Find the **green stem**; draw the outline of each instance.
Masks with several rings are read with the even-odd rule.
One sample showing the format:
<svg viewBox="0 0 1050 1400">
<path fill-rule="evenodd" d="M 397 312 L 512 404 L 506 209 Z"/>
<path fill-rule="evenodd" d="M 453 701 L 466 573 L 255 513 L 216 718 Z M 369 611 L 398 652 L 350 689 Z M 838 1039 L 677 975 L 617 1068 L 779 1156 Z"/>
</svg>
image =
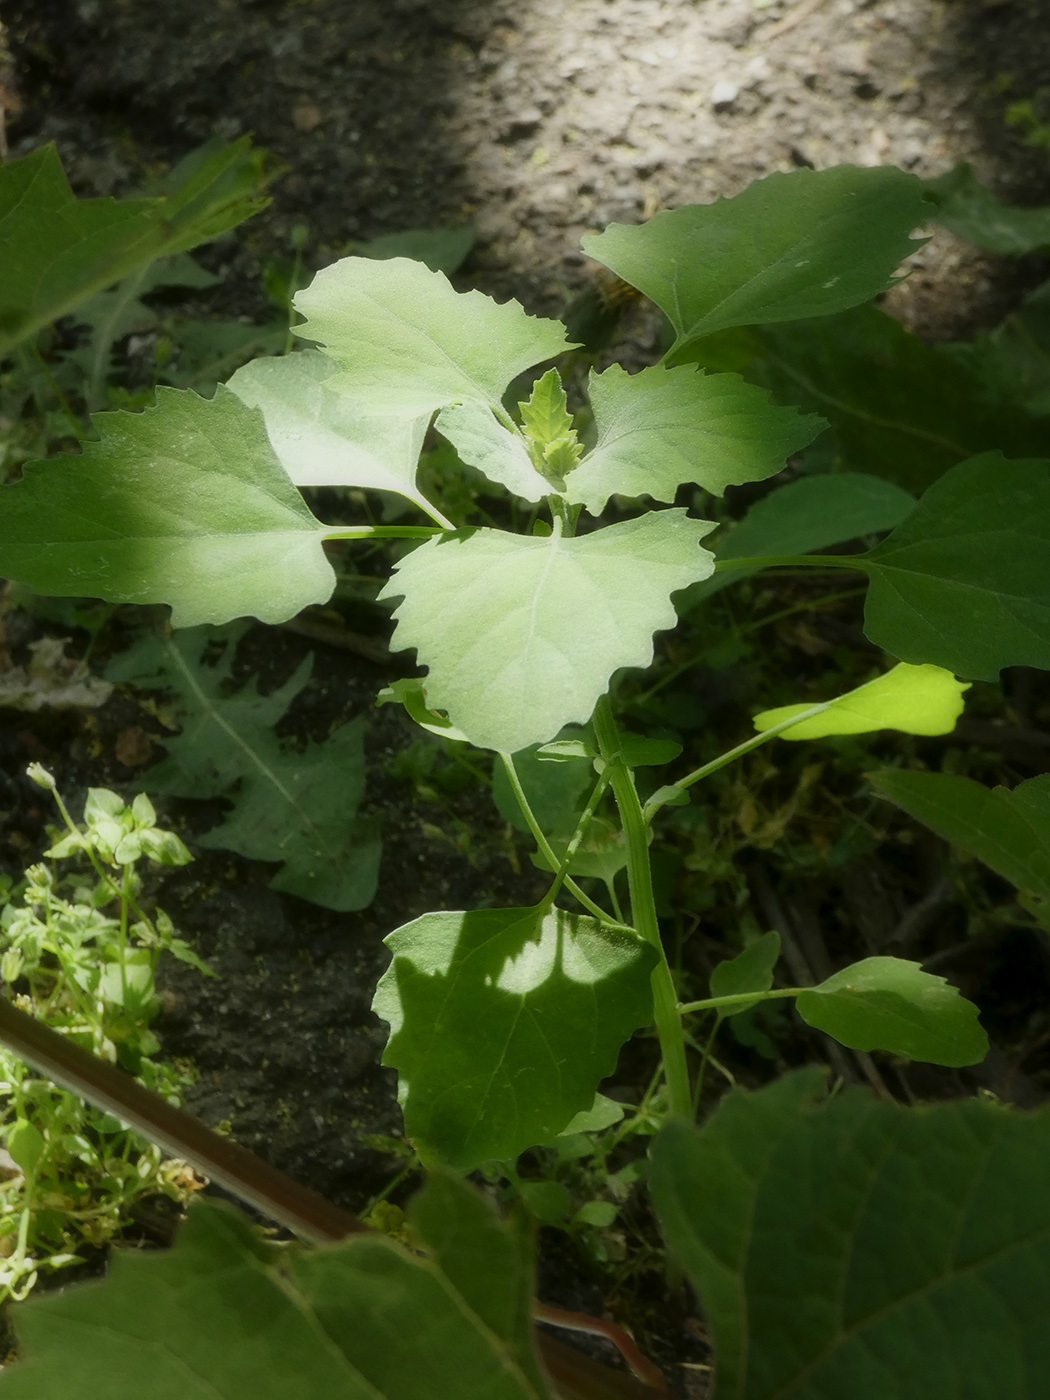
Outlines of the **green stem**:
<svg viewBox="0 0 1050 1400">
<path fill-rule="evenodd" d="M 822 702 L 780 722 L 769 729 L 738 745 L 669 786 L 679 790 L 684 790 L 743 756 L 792 727 L 827 710 L 832 702 Z M 654 815 L 665 803 L 650 799 L 644 810 L 644 818 L 647 824 L 651 822 Z"/>
<path fill-rule="evenodd" d="M 374 538 L 427 538 L 443 533 L 445 529 L 455 529 L 450 523 L 441 528 L 430 526 L 350 526 L 346 527 L 328 526 L 324 527 L 323 539 L 336 539 L 356 540 Z"/>
<path fill-rule="evenodd" d="M 652 945 L 658 954 L 658 963 L 652 974 L 654 1015 L 663 1061 L 671 1116 L 692 1120 L 692 1098 L 677 993 L 660 933 L 653 892 L 646 825 L 632 772 L 621 757 L 619 732 L 607 694 L 599 699 L 593 718 L 594 731 L 609 773 L 627 844 L 631 916 L 638 933 Z"/>
<path fill-rule="evenodd" d="M 119 959 L 121 977 L 122 1011 L 127 1010 L 127 975 L 126 960 L 129 907 L 132 901 L 131 890 L 131 865 L 125 865 L 123 869 L 120 900 Z"/>
<path fill-rule="evenodd" d="M 867 567 L 863 555 L 853 556 L 823 555 L 802 555 L 742 556 L 717 560 L 715 564 L 715 572 L 745 568 L 750 571 L 774 567 L 843 568 L 866 573 Z"/>
<path fill-rule="evenodd" d="M 589 825 L 609 783 L 608 773 L 603 773 L 595 785 L 568 844 L 564 855 L 557 869 L 554 881 L 543 902 L 550 908 L 567 877 L 569 868 Z"/>
<path fill-rule="evenodd" d="M 500 751 L 499 756 L 503 764 L 507 777 L 523 815 L 540 851 L 552 870 L 559 870 L 560 863 L 533 813 L 515 767 L 512 754 Z M 565 887 L 587 911 L 607 925 L 610 921 L 608 914 L 578 887 L 572 879 L 566 876 L 564 880 Z"/>
<path fill-rule="evenodd" d="M 677 1006 L 677 1012 L 679 1016 L 712 1009 L 717 1010 L 723 1007 L 734 1006 L 767 1000 L 796 997 L 808 989 L 803 987 L 796 987 L 762 992 L 747 992 L 700 1000 Z"/>
</svg>

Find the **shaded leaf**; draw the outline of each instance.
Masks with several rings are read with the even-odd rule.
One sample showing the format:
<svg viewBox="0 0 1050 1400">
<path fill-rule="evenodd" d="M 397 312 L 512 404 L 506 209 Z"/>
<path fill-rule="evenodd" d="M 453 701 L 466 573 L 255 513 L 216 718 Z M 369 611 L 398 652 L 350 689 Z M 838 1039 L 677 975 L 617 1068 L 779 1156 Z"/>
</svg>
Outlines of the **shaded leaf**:
<svg viewBox="0 0 1050 1400">
<path fill-rule="evenodd" d="M 597 1085 L 615 1066 L 620 1045 L 653 1014 L 649 978 L 656 956 L 650 945 L 627 931 L 606 927 L 592 919 L 532 908 L 429 913 L 387 936 L 394 961 L 378 986 L 372 1009 L 392 1027 L 384 1062 L 397 1068 L 407 1134 L 424 1161 L 441 1161 L 465 1172 L 490 1159 L 508 1159 L 561 1133 L 575 1114 L 592 1106 Z"/>
<path fill-rule="evenodd" d="M 916 508 L 888 537 L 857 561 L 871 578 L 865 610 L 865 633 L 877 645 L 910 663 L 932 663 L 962 676 L 995 681 L 1001 668 L 1010 665 L 1050 666 L 1050 461 L 1007 461 L 998 453 L 988 453 L 958 465 L 927 490 Z"/>
<path fill-rule="evenodd" d="M 808 1069 L 753 1093 L 731 1092 L 700 1131 L 675 1122 L 654 1143 L 651 1187 L 665 1236 L 697 1286 L 716 1347 L 716 1400 L 940 1400 L 951 1395 L 981 1400 L 1040 1400 L 1050 1354 L 1044 1311 L 1050 1304 L 1050 1204 L 1041 1183 L 1050 1146 L 1050 1112 L 1014 1113 L 987 1101 L 973 1100 L 913 1109 L 873 1099 L 866 1089 L 850 1089 L 814 1107 L 821 1075 Z"/>
<path fill-rule="evenodd" d="M 983 1059 L 988 1049 L 987 1037 L 979 1024 L 977 1009 L 943 978 L 924 972 L 919 964 L 892 957 L 870 957 L 842 970 L 815 987 L 806 989 L 796 998 L 796 1008 L 806 1023 L 826 1032 L 848 1047 L 863 1050 L 882 1049 L 918 1060 L 955 1067 L 973 1064 Z"/>
<path fill-rule="evenodd" d="M 555 488 L 536 468 L 524 439 L 499 421 L 489 406 L 472 402 L 445 407 L 437 416 L 435 426 L 451 444 L 464 462 L 480 471 L 491 481 L 499 483 L 516 495 L 535 503 L 552 494 Z"/>
<path fill-rule="evenodd" d="M 399 257 L 418 261 L 432 270 L 450 275 L 456 272 L 466 259 L 474 245 L 475 237 L 472 229 L 464 225 L 428 230 L 410 230 L 384 235 L 358 245 L 356 250 L 360 256 L 381 260 Z"/>
<path fill-rule="evenodd" d="M 706 375 L 687 366 L 676 369 L 648 368 L 632 375 L 615 364 L 599 375 L 591 374 L 589 390 L 598 435 L 596 443 L 567 482 L 566 493 L 570 501 L 583 503 L 592 514 L 601 514 L 610 495 L 649 496 L 664 503 L 673 501 L 680 483 L 694 483 L 720 496 L 728 486 L 763 479 L 780 471 L 789 455 L 807 445 L 824 427 L 821 419 L 807 418 L 772 404 L 765 393 L 732 374 Z"/>
<path fill-rule="evenodd" d="M 784 731 L 779 737 L 786 740 L 807 740 L 831 735 L 864 733 L 890 728 L 913 734 L 937 735 L 951 732 L 964 708 L 963 693 L 970 688 L 969 683 L 957 681 L 951 673 L 932 665 L 909 665 L 902 662 L 886 673 L 827 703 L 823 711 Z M 764 732 L 787 719 L 813 708 L 804 702 L 764 711 L 755 716 L 753 722 L 757 731 Z"/>
<path fill-rule="evenodd" d="M 271 449 L 260 415 L 221 387 L 213 399 L 159 387 L 156 407 L 139 413 L 116 412 L 96 415 L 93 422 L 102 437 L 84 443 L 82 454 L 25 464 L 22 480 L 0 488 L 0 571 L 50 595 L 101 597 L 112 602 L 170 603 L 175 627 L 227 621 L 248 613 L 271 623 L 285 620 L 310 604 L 328 600 L 335 577 L 322 549 L 325 529 L 310 512 Z"/>
<path fill-rule="evenodd" d="M 261 195 L 268 178 L 262 166 L 266 156 L 245 137 L 230 145 L 207 146 L 172 171 L 171 192 L 164 198 L 125 200 L 107 198 L 76 200 L 53 145 L 46 145 L 22 158 L 0 166 L 0 264 L 5 269 L 0 291 L 0 357 L 46 325 L 73 311 L 78 305 L 158 258 L 186 251 L 241 222 L 269 202 Z"/>
<path fill-rule="evenodd" d="M 379 597 L 399 597 L 394 648 L 415 647 L 419 661 L 430 668 L 426 683 L 429 706 L 447 711 L 451 722 L 476 745 L 511 752 L 553 739 L 565 724 L 586 722 L 616 668 L 650 664 L 653 632 L 674 625 L 675 613 L 669 594 L 712 572 L 713 558 L 697 543 L 714 525 L 689 519 L 684 510 L 668 510 L 620 523 L 581 537 L 518 536 L 490 529 L 450 533 L 427 542 L 404 558 Z"/>
<path fill-rule="evenodd" d="M 653 300 L 670 319 L 677 335 L 673 353 L 699 337 L 727 327 L 827 315 L 870 299 L 887 288 L 899 263 L 919 246 L 908 235 L 929 216 L 918 179 L 892 167 L 861 168 L 844 165 L 819 172 L 807 170 L 773 174 L 754 182 L 736 197 L 658 214 L 640 227 L 612 224 L 604 233 L 583 238 L 583 249 Z"/>
<path fill-rule="evenodd" d="M 710 981 L 710 996 L 715 997 L 731 996 L 752 992 L 766 992 L 772 988 L 774 970 L 780 955 L 780 935 L 774 929 L 761 936 L 733 958 L 719 963 L 712 970 Z M 755 1002 L 747 1002 L 719 1009 L 721 1016 L 734 1016 L 746 1011 Z"/>
<path fill-rule="evenodd" d="M 532 1285 L 528 1242 L 500 1224 L 489 1206 L 465 1185 L 440 1177 L 430 1182 L 410 1208 L 410 1221 L 430 1253 L 424 1258 L 377 1234 L 355 1235 L 340 1245 L 309 1251 L 263 1244 L 247 1221 L 222 1206 L 196 1201 L 172 1250 L 115 1252 L 106 1280 L 38 1297 L 19 1309 L 18 1326 L 27 1359 L 6 1369 L 0 1387 L 14 1400 L 136 1400 L 145 1394 L 160 1400 L 334 1400 L 431 1400 L 437 1392 L 480 1400 L 542 1400 L 550 1395 L 532 1347 L 529 1303 Z"/>
<path fill-rule="evenodd" d="M 1011 206 L 998 199 L 976 176 L 971 165 L 964 161 L 942 176 L 924 181 L 925 194 L 936 206 L 936 213 L 931 215 L 932 220 L 986 251 L 1010 255 L 1022 255 L 1050 246 L 1050 208 Z"/>
<path fill-rule="evenodd" d="M 228 381 L 228 387 L 246 404 L 262 411 L 270 443 L 289 476 L 297 486 L 338 485 L 397 492 L 428 511 L 428 504 L 416 487 L 416 469 L 431 414 L 366 416 L 354 402 L 332 391 L 327 384 L 340 367 L 320 351 L 304 350 L 294 354 L 256 359 L 239 369 Z"/>
<path fill-rule="evenodd" d="M 519 373 L 568 349 L 561 323 L 528 316 L 513 300 L 501 305 L 477 291 L 456 294 L 444 275 L 403 257 L 379 261 L 351 257 L 319 270 L 309 288 L 296 294 L 294 305 L 308 319 L 295 333 L 320 342 L 341 368 L 330 387 L 357 399 L 368 412 L 415 415 L 464 399 L 498 407 L 504 389 Z"/>
<path fill-rule="evenodd" d="M 200 845 L 234 850 L 248 859 L 283 862 L 270 887 L 340 911 L 360 909 L 372 902 L 377 881 L 381 841 L 373 825 L 357 817 L 366 787 L 362 720 L 340 726 L 322 743 L 310 742 L 301 752 L 279 741 L 273 729 L 310 678 L 313 657 L 308 657 L 280 687 L 260 696 L 256 677 L 232 691 L 229 686 L 237 632 L 215 635 L 208 629 L 194 629 L 167 636 L 149 633 L 113 661 L 107 673 L 113 680 L 175 693 L 182 732 L 164 741 L 167 756 L 136 779 L 146 790 L 191 798 L 231 797 L 234 805 L 225 821 L 197 839 Z M 222 649 L 215 665 L 203 664 L 203 656 L 218 642 Z"/>
<path fill-rule="evenodd" d="M 991 790 L 971 779 L 955 775 L 887 769 L 868 775 L 875 789 L 948 840 L 979 858 L 1019 889 L 1050 905 L 1050 774 L 1033 778 L 1010 790 L 1000 785 Z"/>
<path fill-rule="evenodd" d="M 513 754 L 514 766 L 532 811 L 541 828 L 549 834 L 560 821 L 571 818 L 573 822 L 595 782 L 592 764 L 585 752 L 560 761 L 549 761 L 535 745 Z M 493 769 L 493 798 L 501 816 L 519 831 L 528 833 L 529 829 L 501 761 L 497 760 Z"/>
</svg>

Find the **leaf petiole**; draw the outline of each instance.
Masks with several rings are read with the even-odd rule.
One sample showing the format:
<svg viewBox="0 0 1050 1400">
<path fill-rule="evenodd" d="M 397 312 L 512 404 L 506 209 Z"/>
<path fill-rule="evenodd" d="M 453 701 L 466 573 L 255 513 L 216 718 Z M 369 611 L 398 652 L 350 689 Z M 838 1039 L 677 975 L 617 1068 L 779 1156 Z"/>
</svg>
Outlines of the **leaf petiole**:
<svg viewBox="0 0 1050 1400">
<path fill-rule="evenodd" d="M 719 997 L 709 998 L 678 1005 L 678 1012 L 680 1016 L 708 1010 L 719 1010 L 724 1007 L 747 1005 L 761 1001 L 776 999 L 793 998 L 812 988 L 794 987 L 792 988 L 738 993 Z"/>
</svg>

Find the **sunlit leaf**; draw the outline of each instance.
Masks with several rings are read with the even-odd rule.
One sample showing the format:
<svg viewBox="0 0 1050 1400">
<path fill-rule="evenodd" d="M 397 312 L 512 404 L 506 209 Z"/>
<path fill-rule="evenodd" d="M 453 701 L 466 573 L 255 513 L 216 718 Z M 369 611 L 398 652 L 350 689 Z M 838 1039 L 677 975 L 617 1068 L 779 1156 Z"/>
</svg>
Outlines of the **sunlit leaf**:
<svg viewBox="0 0 1050 1400">
<path fill-rule="evenodd" d="M 686 366 L 678 369 L 648 368 L 632 375 L 615 365 L 590 379 L 590 396 L 598 434 L 595 446 L 567 480 L 566 493 L 570 500 L 584 503 L 591 513 L 600 515 L 610 495 L 649 496 L 659 501 L 672 502 L 681 483 L 694 483 L 720 496 L 729 485 L 764 479 L 781 469 L 789 455 L 807 445 L 823 429 L 823 421 L 772 405 L 766 394 L 731 374 L 706 375 Z"/>
<path fill-rule="evenodd" d="M 422 1157 L 468 1171 L 489 1159 L 508 1159 L 559 1134 L 576 1114 L 592 1106 L 598 1082 L 614 1069 L 621 1044 L 653 1015 L 649 976 L 656 957 L 653 947 L 629 932 L 604 926 L 593 919 L 532 908 L 430 913 L 395 931 L 385 940 L 394 960 L 379 985 L 372 1009 L 392 1027 L 384 1062 L 397 1068 L 407 1134 Z"/>
<path fill-rule="evenodd" d="M 714 525 L 689 519 L 684 510 L 668 510 L 620 523 L 583 536 L 518 536 L 494 530 L 462 531 L 435 538 L 405 557 L 380 597 L 399 597 L 394 647 L 415 647 L 419 662 L 430 668 L 426 683 L 429 706 L 446 711 L 452 723 L 476 745 L 511 752 L 553 739 L 566 724 L 587 722 L 614 669 L 650 663 L 653 632 L 674 625 L 675 613 L 669 594 L 712 572 L 713 560 L 697 543 Z"/>
<path fill-rule="evenodd" d="M 892 957 L 869 957 L 833 975 L 817 986 L 808 988 L 795 999 L 798 1012 L 808 1024 L 826 1032 L 848 1047 L 867 1051 L 878 1049 L 936 1064 L 956 1067 L 978 1063 L 988 1052 L 988 1040 L 978 1021 L 978 1009 L 942 978 L 923 971 L 919 964 Z"/>
<path fill-rule="evenodd" d="M 100 597 L 112 602 L 168 603 L 175 627 L 226 621 L 249 614 L 271 623 L 287 620 L 309 604 L 327 601 L 334 586 L 334 573 L 323 552 L 324 528 L 310 512 L 272 450 L 260 415 L 222 387 L 210 402 L 189 391 L 158 388 L 156 407 L 139 413 L 104 413 L 93 418 L 101 440 L 84 442 L 82 454 L 26 464 L 22 480 L 0 488 L 0 571 L 48 595 Z"/>
<path fill-rule="evenodd" d="M 951 732 L 964 708 L 963 693 L 970 688 L 969 683 L 957 681 L 951 673 L 932 665 L 910 665 L 902 662 L 888 672 L 846 694 L 828 702 L 823 711 L 785 730 L 779 737 L 788 740 L 808 740 L 830 735 L 864 733 L 890 728 L 913 734 L 937 735 Z M 785 720 L 812 708 L 810 704 L 798 703 L 761 712 L 752 720 L 757 731 L 764 732 Z"/>
<path fill-rule="evenodd" d="M 1050 1306 L 1050 1201 L 1042 1185 L 1050 1149 L 1050 1111 L 1016 1112 L 982 1099 L 912 1109 L 872 1098 L 867 1089 L 850 1089 L 814 1106 L 822 1076 L 810 1069 L 753 1093 L 731 1092 L 699 1132 L 680 1122 L 669 1125 L 654 1144 L 651 1187 L 665 1237 L 697 1288 L 715 1347 L 714 1400 L 986 1400 L 1040 1400 L 1050 1360 L 1050 1341 L 1044 1318 Z"/>
<path fill-rule="evenodd" d="M 676 333 L 675 350 L 720 328 L 827 315 L 867 300 L 886 289 L 898 264 L 918 247 L 909 234 L 929 217 L 919 180 L 893 167 L 861 168 L 843 165 L 822 171 L 801 170 L 772 174 L 751 184 L 738 196 L 658 214 L 641 226 L 610 225 L 605 232 L 582 239 L 584 250 L 653 300 L 670 319 Z"/>
<path fill-rule="evenodd" d="M 480 471 L 490 480 L 499 483 L 518 496 L 535 503 L 554 492 L 553 485 L 536 470 L 523 437 L 499 421 L 487 405 L 469 402 L 444 408 L 438 415 L 435 426 L 454 447 L 464 462 Z"/>
</svg>

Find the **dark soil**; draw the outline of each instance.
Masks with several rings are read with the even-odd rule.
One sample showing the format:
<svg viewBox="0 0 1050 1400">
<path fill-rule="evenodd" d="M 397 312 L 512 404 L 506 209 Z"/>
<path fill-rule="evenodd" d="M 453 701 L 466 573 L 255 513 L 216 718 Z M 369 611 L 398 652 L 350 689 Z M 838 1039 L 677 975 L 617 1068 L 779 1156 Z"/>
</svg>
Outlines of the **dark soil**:
<svg viewBox="0 0 1050 1400">
<path fill-rule="evenodd" d="M 577 249 L 582 232 L 739 189 L 765 172 L 805 165 L 893 163 L 927 176 L 969 159 L 998 192 L 1022 204 L 1050 201 L 1050 165 L 1003 120 L 1007 102 L 1034 94 L 1050 72 L 1050 24 L 1044 0 L 798 0 L 761 6 L 748 0 L 385 0 L 220 0 L 208 6 L 189 0 L 0 0 L 11 43 L 21 108 L 7 120 L 14 156 L 54 139 L 79 194 L 125 193 L 208 137 L 250 133 L 288 162 L 269 209 L 203 255 L 224 279 L 207 297 L 216 313 L 256 318 L 266 311 L 261 272 L 303 222 L 310 228 L 307 256 L 319 267 L 363 237 L 466 221 L 479 238 L 461 281 L 554 315 L 594 274 Z M 508 856 L 507 836 L 481 788 L 430 804 L 388 774 L 385 760 L 413 737 L 397 713 L 371 708 L 384 671 L 337 648 L 318 647 L 318 666 L 288 721 L 293 734 L 321 737 L 339 720 L 370 714 L 371 803 L 385 826 L 380 896 L 363 914 L 336 915 L 268 890 L 271 870 L 213 851 L 159 883 L 154 894 L 221 976 L 213 983 L 180 966 L 166 978 L 165 1051 L 193 1058 L 201 1074 L 191 1105 L 209 1124 L 227 1120 L 240 1141 L 350 1209 L 360 1209 L 401 1169 L 397 1159 L 362 1144 L 365 1136 L 398 1132 L 393 1075 L 377 1065 L 385 1034 L 368 1010 L 389 930 L 428 909 L 525 903 L 538 897 L 538 878 Z M 965 949 L 967 898 L 989 908 L 1011 897 L 992 883 L 973 893 L 973 868 L 945 893 L 946 851 L 885 817 L 885 846 L 831 874 L 779 866 L 763 877 L 764 849 L 747 851 L 750 898 L 761 923 L 782 923 L 814 968 L 888 946 L 933 955 L 982 1003 L 1005 1049 L 972 1077 L 875 1068 L 901 1097 L 970 1092 L 982 1081 L 1013 1102 L 1038 1103 L 1050 1090 L 1050 1058 L 1038 1011 L 1050 990 L 1046 954 L 996 926 Z M 11 872 L 39 856 L 49 813 L 22 773 L 33 758 L 53 767 L 74 809 L 86 785 L 109 785 L 131 794 L 150 748 L 128 733 L 164 734 L 132 694 L 117 693 L 100 711 L 4 713 L 0 737 L 0 857 Z M 961 337 L 998 320 L 1046 268 L 982 254 L 941 230 L 913 259 L 914 273 L 888 299 L 892 311 L 930 339 Z M 993 705 L 957 737 L 975 776 L 1010 783 L 1048 769 L 1046 681 L 1016 674 L 1007 713 Z M 558 1242 L 544 1252 L 545 1297 L 600 1311 L 604 1276 Z M 255 628 L 242 646 L 241 663 L 275 683 L 289 674 L 311 644 L 287 631 Z M 730 933 L 735 909 L 708 910 L 702 869 L 677 894 L 710 921 L 711 936 L 689 943 L 683 964 L 699 977 Z M 682 1329 L 664 1299 L 637 1301 L 653 1352 L 669 1363 L 703 1361 L 699 1339 L 677 1344 Z M 732 670 L 703 672 L 695 683 L 696 724 L 726 725 L 749 681 Z M 855 642 L 843 612 L 829 612 L 809 636 L 777 633 L 799 664 Z M 215 822 L 218 808 L 179 802 L 164 813 L 189 839 Z M 624 1059 L 621 1090 L 636 1094 L 652 1064 L 644 1042 Z M 10 612 L 7 645 L 16 662 L 41 624 Z M 770 1074 L 770 1064 L 741 1045 L 737 1069 L 745 1082 Z M 803 1033 L 782 1049 L 788 1063 L 822 1052 Z M 841 810 L 802 807 L 815 832 L 841 821 Z M 769 801 L 786 800 L 800 775 L 788 765 Z M 689 920 L 680 909 L 668 925 L 684 939 Z M 858 788 L 848 772 L 838 784 L 845 798 Z M 867 1067 L 848 1059 L 849 1077 L 864 1078 Z"/>
</svg>

